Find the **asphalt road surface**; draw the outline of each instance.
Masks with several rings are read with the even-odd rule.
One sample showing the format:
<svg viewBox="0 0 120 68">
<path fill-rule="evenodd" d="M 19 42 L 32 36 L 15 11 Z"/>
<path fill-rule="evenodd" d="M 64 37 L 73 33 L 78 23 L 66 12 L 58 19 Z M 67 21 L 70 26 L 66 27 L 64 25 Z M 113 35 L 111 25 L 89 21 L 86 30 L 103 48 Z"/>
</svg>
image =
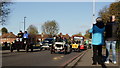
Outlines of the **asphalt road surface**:
<svg viewBox="0 0 120 68">
<path fill-rule="evenodd" d="M 17 52 L 9 53 L 11 52 L 5 53 L 3 53 L 2 56 L 2 66 L 64 66 L 76 57 L 82 53 L 83 52 L 73 52 L 69 54 L 65 55 L 61 53 L 51 54 L 50 51 L 47 50 L 43 51 L 35 50 L 34 52 L 30 52 L 26 53 L 25 51 Z"/>
</svg>

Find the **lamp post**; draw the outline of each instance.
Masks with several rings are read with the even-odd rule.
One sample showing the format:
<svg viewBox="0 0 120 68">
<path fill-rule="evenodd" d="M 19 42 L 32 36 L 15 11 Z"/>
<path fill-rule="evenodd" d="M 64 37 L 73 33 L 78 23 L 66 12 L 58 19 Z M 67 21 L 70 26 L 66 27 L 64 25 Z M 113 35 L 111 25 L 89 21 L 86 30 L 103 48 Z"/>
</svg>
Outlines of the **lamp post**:
<svg viewBox="0 0 120 68">
<path fill-rule="evenodd" d="M 93 0 L 93 21 L 92 21 L 94 25 L 95 19 L 95 0 Z"/>
<path fill-rule="evenodd" d="M 24 32 L 25 30 L 25 29 L 26 17 L 24 17 Z"/>
</svg>

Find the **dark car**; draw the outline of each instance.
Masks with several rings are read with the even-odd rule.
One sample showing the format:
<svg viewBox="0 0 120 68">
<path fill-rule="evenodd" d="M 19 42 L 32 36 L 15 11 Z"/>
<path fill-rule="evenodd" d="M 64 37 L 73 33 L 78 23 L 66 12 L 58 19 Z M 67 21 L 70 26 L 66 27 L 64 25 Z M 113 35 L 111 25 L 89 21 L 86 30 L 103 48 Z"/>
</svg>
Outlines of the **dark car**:
<svg viewBox="0 0 120 68">
<path fill-rule="evenodd" d="M 41 47 L 40 45 L 40 50 L 46 49 L 44 50 L 50 49 L 50 48 L 54 43 L 54 39 L 52 38 L 46 38 L 42 43 Z"/>
</svg>

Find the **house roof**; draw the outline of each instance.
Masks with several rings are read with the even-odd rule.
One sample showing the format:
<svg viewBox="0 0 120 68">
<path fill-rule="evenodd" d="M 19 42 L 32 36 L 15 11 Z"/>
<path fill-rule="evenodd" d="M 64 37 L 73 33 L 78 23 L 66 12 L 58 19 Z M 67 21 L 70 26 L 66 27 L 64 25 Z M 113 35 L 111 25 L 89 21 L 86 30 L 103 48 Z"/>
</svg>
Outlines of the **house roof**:
<svg viewBox="0 0 120 68">
<path fill-rule="evenodd" d="M 72 35 L 72 39 L 74 37 L 81 37 L 86 38 L 84 36 L 76 35 Z"/>
<path fill-rule="evenodd" d="M 65 35 L 61 35 L 64 37 L 68 39 L 71 37 L 67 34 Z"/>
<path fill-rule="evenodd" d="M 10 33 L 6 33 L 1 36 L 0 37 L 5 38 L 16 38 L 16 35 L 11 32 Z"/>
<path fill-rule="evenodd" d="M 38 38 L 49 38 L 53 36 L 48 34 L 43 34 L 43 37 L 42 34 L 38 34 L 37 37 Z M 61 35 L 64 37 L 68 39 L 71 37 L 67 34 L 65 35 Z"/>
<path fill-rule="evenodd" d="M 40 33 L 38 36 L 37 34 L 37 38 L 46 38 L 53 37 L 51 35 L 47 34 L 43 34 L 43 37 Z"/>
</svg>

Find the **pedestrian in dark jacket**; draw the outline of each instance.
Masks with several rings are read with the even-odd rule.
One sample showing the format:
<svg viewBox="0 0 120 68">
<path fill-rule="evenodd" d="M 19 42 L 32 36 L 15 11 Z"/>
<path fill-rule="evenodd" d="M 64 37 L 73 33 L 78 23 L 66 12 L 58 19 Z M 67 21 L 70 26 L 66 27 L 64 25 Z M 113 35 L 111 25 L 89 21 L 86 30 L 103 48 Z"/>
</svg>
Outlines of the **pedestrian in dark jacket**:
<svg viewBox="0 0 120 68">
<path fill-rule="evenodd" d="M 23 35 L 24 35 L 22 31 L 20 29 L 20 31 L 17 36 L 17 39 L 18 37 L 21 42 L 23 39 Z"/>
<path fill-rule="evenodd" d="M 107 23 L 105 29 L 105 33 L 106 31 L 105 36 L 106 42 L 105 40 L 106 44 L 106 58 L 107 56 L 105 63 L 109 64 L 109 60 L 110 48 L 111 45 L 112 49 L 112 53 L 113 59 L 113 63 L 116 64 L 116 44 L 118 31 L 118 24 L 115 20 L 115 16 L 114 15 L 110 17 L 110 22 Z"/>
<path fill-rule="evenodd" d="M 98 64 L 102 64 L 101 65 L 103 64 L 102 59 L 102 45 L 104 45 L 104 34 L 105 28 L 104 24 L 102 20 L 102 18 L 98 17 L 96 20 L 96 24 L 93 25 L 92 30 L 91 28 L 89 32 L 92 33 L 92 38 L 93 52 L 93 64 L 91 65 L 96 65 L 98 61 Z"/>
<path fill-rule="evenodd" d="M 17 36 L 19 38 L 23 38 L 23 33 L 20 29 L 20 31 Z"/>
</svg>

